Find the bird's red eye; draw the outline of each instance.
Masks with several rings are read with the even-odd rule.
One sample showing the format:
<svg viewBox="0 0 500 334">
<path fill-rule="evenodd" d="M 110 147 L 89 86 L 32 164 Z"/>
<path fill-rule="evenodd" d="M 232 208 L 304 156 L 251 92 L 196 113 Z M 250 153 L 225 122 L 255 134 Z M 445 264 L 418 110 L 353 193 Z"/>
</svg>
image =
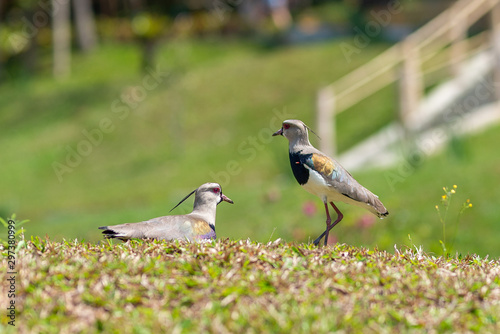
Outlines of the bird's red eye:
<svg viewBox="0 0 500 334">
<path fill-rule="evenodd" d="M 217 187 L 213 189 L 214 194 L 215 193 L 219 193 L 220 192 L 220 188 L 217 188 Z"/>
<path fill-rule="evenodd" d="M 285 129 L 289 129 L 290 127 L 290 125 L 288 124 L 283 124 L 283 128 Z"/>
</svg>

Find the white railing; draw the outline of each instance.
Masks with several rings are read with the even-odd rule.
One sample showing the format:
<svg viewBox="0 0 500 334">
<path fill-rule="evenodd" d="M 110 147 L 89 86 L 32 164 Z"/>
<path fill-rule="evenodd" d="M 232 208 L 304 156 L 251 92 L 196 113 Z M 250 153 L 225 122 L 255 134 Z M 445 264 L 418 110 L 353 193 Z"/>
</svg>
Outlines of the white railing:
<svg viewBox="0 0 500 334">
<path fill-rule="evenodd" d="M 417 110 L 426 87 L 443 79 L 442 69 L 447 69 L 451 77 L 458 74 L 463 63 L 476 53 L 491 47 L 494 53 L 495 63 L 495 81 L 500 83 L 500 0 L 460 0 L 418 30 L 365 64 L 329 85 L 320 89 L 317 98 L 317 128 L 322 139 L 320 149 L 330 154 L 336 154 L 335 116 L 396 81 L 399 88 L 399 120 L 405 128 L 407 121 Z M 486 15 L 490 16 L 490 29 L 471 38 L 466 37 L 471 26 Z M 500 87 L 497 87 L 497 98 L 500 98 Z"/>
</svg>

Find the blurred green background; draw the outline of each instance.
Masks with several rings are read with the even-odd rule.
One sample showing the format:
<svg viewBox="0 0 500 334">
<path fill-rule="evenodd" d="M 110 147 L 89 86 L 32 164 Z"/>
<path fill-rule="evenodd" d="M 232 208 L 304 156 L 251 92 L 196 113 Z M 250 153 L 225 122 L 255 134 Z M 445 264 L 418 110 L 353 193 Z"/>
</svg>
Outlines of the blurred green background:
<svg viewBox="0 0 500 334">
<path fill-rule="evenodd" d="M 265 242 L 278 238 L 306 242 L 314 240 L 326 227 L 322 201 L 298 187 L 290 169 L 286 139 L 270 137 L 284 119 L 299 118 L 314 128 L 316 91 L 373 58 L 405 34 L 427 21 L 437 3 L 402 1 L 403 11 L 386 31 L 347 61 L 339 44 L 352 42 L 352 27 L 366 19 L 382 2 L 323 1 L 289 2 L 290 22 L 267 8 L 256 18 L 248 14 L 240 2 L 222 2 L 226 7 L 218 11 L 202 2 L 91 1 L 97 39 L 89 48 L 81 45 L 72 22 L 71 59 L 70 69 L 53 75 L 53 38 L 50 24 L 42 25 L 20 45 L 12 43 L 12 36 L 27 36 L 25 17 L 29 20 L 42 9 L 36 1 L 7 1 L 1 6 L 2 28 L 0 107 L 1 177 L 0 216 L 6 218 L 15 212 L 20 219 L 31 220 L 25 226 L 27 235 L 48 236 L 52 239 L 84 239 L 95 243 L 101 238 L 98 226 L 140 221 L 164 215 L 186 194 L 205 182 L 221 182 L 224 193 L 234 200 L 234 205 L 220 204 L 217 215 L 217 233 L 220 238 L 250 239 Z M 404 177 L 393 187 L 388 180 L 394 174 L 401 175 L 402 164 L 386 171 L 369 169 L 353 174 L 356 179 L 380 197 L 390 212 L 388 219 L 378 220 L 360 209 L 339 204 L 345 218 L 331 233 L 333 241 L 392 250 L 395 245 L 423 245 L 425 251 L 440 255 L 443 230 L 435 206 L 440 204 L 444 186 L 458 185 L 447 215 L 446 241 L 451 252 L 500 256 L 499 196 L 500 164 L 498 157 L 499 128 L 495 127 L 471 137 L 457 138 L 440 153 L 403 172 Z M 396 113 L 396 87 L 390 86 L 340 115 L 337 120 L 339 151 L 344 151 L 390 122 Z M 461 206 L 468 198 L 474 206 L 457 219 Z M 191 212 L 191 199 L 175 210 L 176 214 Z M 448 2 L 438 2 L 444 8 Z"/>
</svg>

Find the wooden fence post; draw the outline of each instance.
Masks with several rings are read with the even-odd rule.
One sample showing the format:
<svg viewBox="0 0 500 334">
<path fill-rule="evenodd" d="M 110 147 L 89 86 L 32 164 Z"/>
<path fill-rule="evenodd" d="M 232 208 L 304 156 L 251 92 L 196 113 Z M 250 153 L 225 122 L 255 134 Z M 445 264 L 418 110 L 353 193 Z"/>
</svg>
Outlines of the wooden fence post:
<svg viewBox="0 0 500 334">
<path fill-rule="evenodd" d="M 407 129 L 411 128 L 408 123 L 412 116 L 416 111 L 420 102 L 423 89 L 422 75 L 421 75 L 418 51 L 415 44 L 410 38 L 402 42 L 402 47 L 403 59 L 399 75 L 399 115 L 400 121 L 404 128 Z"/>
<path fill-rule="evenodd" d="M 500 100 L 500 2 L 497 0 L 492 0 L 496 2 L 490 13 L 492 35 L 491 36 L 492 42 L 493 58 L 493 84 L 497 100 Z"/>
<path fill-rule="evenodd" d="M 453 76 L 458 76 L 464 63 L 464 57 L 467 51 L 466 43 L 467 35 L 467 29 L 469 25 L 467 21 L 468 20 L 467 16 L 458 14 L 458 13 L 454 13 L 450 16 L 454 17 L 449 21 L 450 27 L 450 40 L 451 38 L 450 55 L 451 71 Z M 454 11 L 459 12 L 459 10 Z"/>
<path fill-rule="evenodd" d="M 332 156 L 336 154 L 336 140 L 335 117 L 335 98 L 333 89 L 330 85 L 319 90 L 317 97 L 317 103 L 316 108 L 317 112 L 316 119 L 316 126 L 320 139 L 319 144 L 320 150 L 328 155 Z"/>
</svg>

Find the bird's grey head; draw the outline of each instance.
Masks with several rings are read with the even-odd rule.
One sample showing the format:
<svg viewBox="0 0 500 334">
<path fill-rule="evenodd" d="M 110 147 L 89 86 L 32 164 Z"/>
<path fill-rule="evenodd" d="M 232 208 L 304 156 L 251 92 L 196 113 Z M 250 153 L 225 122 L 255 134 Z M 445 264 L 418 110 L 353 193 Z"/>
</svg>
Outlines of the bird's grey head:
<svg viewBox="0 0 500 334">
<path fill-rule="evenodd" d="M 298 120 L 285 120 L 282 124 L 282 128 L 273 134 L 273 136 L 281 135 L 288 139 L 291 145 L 310 145 L 309 141 L 308 132 L 308 127 L 302 121 Z"/>
<path fill-rule="evenodd" d="M 229 202 L 229 203 L 233 204 L 233 201 L 223 194 L 221 186 L 217 183 L 205 183 L 196 189 L 195 194 L 195 207 L 198 201 L 199 204 L 204 203 L 214 203 L 218 204 L 223 201 Z"/>
<path fill-rule="evenodd" d="M 216 205 L 223 201 L 233 204 L 233 201 L 222 193 L 222 187 L 217 183 L 205 183 L 193 191 L 181 200 L 171 211 L 175 209 L 179 205 L 193 194 L 195 194 L 194 208 L 198 208 L 209 205 L 214 204 Z"/>
</svg>

